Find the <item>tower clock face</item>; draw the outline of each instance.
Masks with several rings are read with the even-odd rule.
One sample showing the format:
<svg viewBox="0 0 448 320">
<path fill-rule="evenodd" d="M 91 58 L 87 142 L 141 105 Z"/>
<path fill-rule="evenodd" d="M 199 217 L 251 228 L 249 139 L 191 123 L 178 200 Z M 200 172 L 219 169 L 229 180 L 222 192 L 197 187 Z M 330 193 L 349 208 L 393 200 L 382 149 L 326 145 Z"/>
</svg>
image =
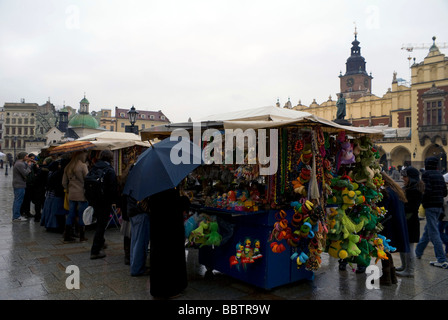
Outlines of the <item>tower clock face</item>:
<svg viewBox="0 0 448 320">
<path fill-rule="evenodd" d="M 369 83 L 368 79 L 365 79 L 364 81 L 364 85 L 367 89 L 369 87 Z"/>
<path fill-rule="evenodd" d="M 348 78 L 346 82 L 347 86 L 352 87 L 354 83 L 354 79 L 352 78 Z"/>
</svg>

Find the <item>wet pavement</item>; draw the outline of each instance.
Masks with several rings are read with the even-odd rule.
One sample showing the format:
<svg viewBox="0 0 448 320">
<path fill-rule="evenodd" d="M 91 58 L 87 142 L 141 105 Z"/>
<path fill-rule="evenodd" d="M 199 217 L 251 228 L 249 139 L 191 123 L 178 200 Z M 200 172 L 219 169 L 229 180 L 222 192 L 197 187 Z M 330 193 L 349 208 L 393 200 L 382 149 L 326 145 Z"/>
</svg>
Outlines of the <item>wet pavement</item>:
<svg viewBox="0 0 448 320">
<path fill-rule="evenodd" d="M 124 264 L 124 257 L 122 236 L 116 228 L 109 228 L 105 234 L 108 245 L 106 250 L 107 258 L 90 261 L 90 250 L 93 231 L 87 230 L 88 242 L 67 244 L 63 243 L 61 234 L 49 232 L 32 219 L 26 222 L 11 222 L 12 213 L 13 191 L 11 184 L 12 175 L 4 176 L 4 168 L 0 173 L 0 300 L 153 300 L 149 290 L 150 286 L 149 277 L 130 277 L 129 266 Z M 188 287 L 176 300 L 367 300 L 448 300 L 448 270 L 430 266 L 429 261 L 434 259 L 433 247 L 430 243 L 421 259 L 416 261 L 415 278 L 399 278 L 396 285 L 382 286 L 378 289 L 366 289 L 366 274 L 357 274 L 348 269 L 344 271 L 338 271 L 338 261 L 323 253 L 322 266 L 316 273 L 313 281 L 300 281 L 269 290 L 259 288 L 215 271 L 213 275 L 206 274 L 206 268 L 198 263 L 198 249 L 187 249 Z M 66 281 L 70 274 L 65 271 L 69 265 L 76 265 L 80 272 L 80 289 L 70 289 L 66 288 Z M 396 267 L 400 265 L 399 254 L 393 254 Z M 426 221 L 421 221 L 422 229 Z"/>
</svg>

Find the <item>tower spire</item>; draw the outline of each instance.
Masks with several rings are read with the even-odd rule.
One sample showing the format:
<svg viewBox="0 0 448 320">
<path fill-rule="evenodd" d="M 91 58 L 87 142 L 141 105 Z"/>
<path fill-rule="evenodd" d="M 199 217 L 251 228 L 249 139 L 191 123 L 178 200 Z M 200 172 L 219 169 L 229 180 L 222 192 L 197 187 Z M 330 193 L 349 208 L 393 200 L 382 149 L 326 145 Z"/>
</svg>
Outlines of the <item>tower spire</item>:
<svg viewBox="0 0 448 320">
<path fill-rule="evenodd" d="M 357 31 L 357 27 L 356 22 L 353 22 L 355 27 L 353 28 L 355 28 L 354 35 L 355 36 L 355 40 L 357 40 L 357 36 L 358 32 Z"/>
</svg>

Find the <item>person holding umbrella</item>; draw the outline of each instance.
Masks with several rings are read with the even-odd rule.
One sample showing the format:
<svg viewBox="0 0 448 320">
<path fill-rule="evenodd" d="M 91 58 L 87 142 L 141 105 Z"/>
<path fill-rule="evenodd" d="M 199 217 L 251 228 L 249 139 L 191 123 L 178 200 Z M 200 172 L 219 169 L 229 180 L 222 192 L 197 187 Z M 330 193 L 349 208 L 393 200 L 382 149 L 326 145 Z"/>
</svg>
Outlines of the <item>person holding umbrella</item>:
<svg viewBox="0 0 448 320">
<path fill-rule="evenodd" d="M 202 164 L 200 147 L 187 140 L 178 141 L 167 138 L 155 144 L 140 155 L 129 174 L 126 183 L 123 193 L 128 195 L 138 201 L 146 200 L 149 209 L 150 241 L 150 292 L 153 297 L 168 298 L 179 295 L 187 286 L 187 275 L 185 249 L 184 212 L 189 208 L 189 201 L 187 197 L 181 197 L 178 188 L 179 183 L 192 171 Z M 182 159 L 187 161 L 173 161 L 172 156 L 182 154 Z"/>
</svg>

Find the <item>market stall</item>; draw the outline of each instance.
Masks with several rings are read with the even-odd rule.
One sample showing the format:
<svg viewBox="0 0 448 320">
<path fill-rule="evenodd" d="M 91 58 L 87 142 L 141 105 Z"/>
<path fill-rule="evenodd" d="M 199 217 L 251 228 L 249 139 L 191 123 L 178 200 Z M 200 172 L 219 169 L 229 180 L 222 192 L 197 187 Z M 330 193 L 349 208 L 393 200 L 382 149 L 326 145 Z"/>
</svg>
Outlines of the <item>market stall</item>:
<svg viewBox="0 0 448 320">
<path fill-rule="evenodd" d="M 147 141 L 142 141 L 139 135 L 132 133 L 107 131 L 99 133 L 91 134 L 78 139 L 78 141 L 91 141 L 95 146 L 91 152 L 90 159 L 97 157 L 100 151 L 106 149 L 112 150 L 114 153 L 114 163 L 112 164 L 118 176 L 121 175 L 127 168 L 131 164 L 135 161 L 139 154 L 141 154 L 146 148 L 150 147 L 150 143 Z"/>
<path fill-rule="evenodd" d="M 382 184 L 377 154 L 372 141 L 382 135 L 381 131 L 342 126 L 304 112 L 267 107 L 207 117 L 202 123 L 188 123 L 166 126 L 142 132 L 142 138 L 166 137 L 180 127 L 194 136 L 194 130 L 200 130 L 202 149 L 213 156 L 215 162 L 201 166 L 191 173 L 182 186 L 192 203 L 192 215 L 186 219 L 185 227 L 187 246 L 199 249 L 199 262 L 210 269 L 214 269 L 254 285 L 268 289 L 303 279 L 313 279 L 314 273 L 321 266 L 321 253 L 326 252 L 332 257 L 346 260 L 350 263 L 369 265 L 371 258 L 381 259 L 382 241 L 387 245 L 387 239 L 381 239 L 377 232 L 381 229 L 380 220 L 385 213 L 375 205 L 382 198 L 379 189 Z M 224 140 L 229 132 L 242 129 L 249 141 L 249 134 L 254 132 L 257 152 L 253 153 L 250 145 L 238 150 L 238 136 L 234 145 L 233 156 L 244 150 L 244 162 L 235 163 L 235 158 L 224 157 L 227 149 L 218 147 L 220 139 Z M 259 157 L 269 155 L 271 174 L 261 174 L 268 164 Z M 223 161 L 217 161 L 221 152 Z M 265 152 L 260 153 L 264 142 Z"/>
</svg>

